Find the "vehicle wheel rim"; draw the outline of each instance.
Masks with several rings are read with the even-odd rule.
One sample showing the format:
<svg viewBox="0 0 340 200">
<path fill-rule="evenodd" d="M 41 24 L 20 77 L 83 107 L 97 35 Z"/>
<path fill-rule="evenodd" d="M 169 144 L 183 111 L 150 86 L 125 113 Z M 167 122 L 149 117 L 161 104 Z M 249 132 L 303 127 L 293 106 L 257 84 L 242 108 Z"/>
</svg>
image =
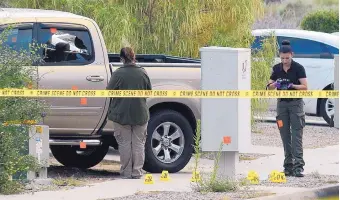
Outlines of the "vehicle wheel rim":
<svg viewBox="0 0 340 200">
<path fill-rule="evenodd" d="M 158 160 L 164 163 L 171 163 L 176 161 L 181 155 L 183 151 L 185 142 L 184 136 L 183 132 L 179 126 L 172 122 L 165 122 L 161 124 L 153 131 L 151 141 L 151 145 L 153 153 Z"/>
<path fill-rule="evenodd" d="M 325 110 L 328 117 L 331 118 L 332 115 L 334 115 L 334 99 L 327 99 L 325 105 Z"/>
</svg>

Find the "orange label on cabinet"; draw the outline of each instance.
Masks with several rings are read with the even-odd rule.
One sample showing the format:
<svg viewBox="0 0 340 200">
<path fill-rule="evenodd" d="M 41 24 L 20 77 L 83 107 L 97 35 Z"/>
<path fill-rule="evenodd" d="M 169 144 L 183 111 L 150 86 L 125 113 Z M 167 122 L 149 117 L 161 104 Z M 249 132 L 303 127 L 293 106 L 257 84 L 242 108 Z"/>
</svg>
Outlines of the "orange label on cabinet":
<svg viewBox="0 0 340 200">
<path fill-rule="evenodd" d="M 229 136 L 224 136 L 223 139 L 223 143 L 226 144 L 230 144 L 231 142 L 231 137 Z"/>
</svg>

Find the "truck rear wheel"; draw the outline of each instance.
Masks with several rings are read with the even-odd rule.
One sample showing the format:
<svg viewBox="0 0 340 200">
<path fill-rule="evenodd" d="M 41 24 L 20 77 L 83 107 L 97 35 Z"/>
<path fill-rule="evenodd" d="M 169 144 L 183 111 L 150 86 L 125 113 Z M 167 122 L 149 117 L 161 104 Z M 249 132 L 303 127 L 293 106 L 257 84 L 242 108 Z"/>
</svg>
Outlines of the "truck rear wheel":
<svg viewBox="0 0 340 200">
<path fill-rule="evenodd" d="M 194 138 L 193 130 L 188 120 L 184 116 L 179 113 L 175 111 L 169 110 L 163 110 L 152 114 L 148 126 L 148 134 L 145 147 L 145 163 L 143 169 L 148 172 L 153 173 L 160 173 L 164 170 L 166 170 L 170 173 L 174 173 L 179 171 L 183 169 L 191 159 L 193 150 Z"/>
<path fill-rule="evenodd" d="M 50 147 L 52 153 L 56 160 L 62 164 L 67 167 L 73 167 L 85 169 L 90 168 L 97 165 L 98 164 L 103 160 L 108 151 L 109 147 L 107 144 L 104 144 L 100 146 L 90 146 L 85 149 L 81 149 L 77 146 L 52 145 Z"/>
</svg>

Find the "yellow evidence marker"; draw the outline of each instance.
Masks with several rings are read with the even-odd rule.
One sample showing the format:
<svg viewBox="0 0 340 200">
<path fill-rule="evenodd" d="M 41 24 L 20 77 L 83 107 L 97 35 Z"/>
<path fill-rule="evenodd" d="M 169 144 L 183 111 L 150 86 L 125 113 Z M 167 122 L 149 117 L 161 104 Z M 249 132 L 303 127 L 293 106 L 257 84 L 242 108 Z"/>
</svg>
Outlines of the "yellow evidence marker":
<svg viewBox="0 0 340 200">
<path fill-rule="evenodd" d="M 162 181 L 169 181 L 170 179 L 168 171 L 164 170 L 163 169 L 160 179 Z"/>
<path fill-rule="evenodd" d="M 154 184 L 154 180 L 152 174 L 147 174 L 145 175 L 144 184 Z"/>
<path fill-rule="evenodd" d="M 247 178 L 250 182 L 252 184 L 259 184 L 259 177 L 258 173 L 252 170 L 250 171 L 249 172 Z"/>
<path fill-rule="evenodd" d="M 282 172 L 276 171 L 278 170 L 273 170 L 269 175 L 269 180 L 274 183 L 286 183 L 286 178 L 284 173 Z"/>
</svg>

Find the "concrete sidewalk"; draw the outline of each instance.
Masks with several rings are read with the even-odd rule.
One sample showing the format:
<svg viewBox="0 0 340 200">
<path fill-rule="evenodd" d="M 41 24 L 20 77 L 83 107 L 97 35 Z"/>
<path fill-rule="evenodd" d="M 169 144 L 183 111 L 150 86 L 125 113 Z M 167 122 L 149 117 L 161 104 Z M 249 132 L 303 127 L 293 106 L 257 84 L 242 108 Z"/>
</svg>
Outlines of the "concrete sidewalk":
<svg viewBox="0 0 340 200">
<path fill-rule="evenodd" d="M 191 174 L 193 165 L 192 160 L 182 172 L 174 174 L 170 174 L 171 180 L 168 182 L 160 182 L 160 174 L 153 174 L 155 184 L 151 185 L 145 185 L 143 179 L 137 180 L 126 180 L 120 179 L 94 184 L 90 186 L 77 188 L 69 190 L 39 192 L 32 194 L 21 195 L 3 196 L 0 195 L 0 200 L 57 200 L 79 199 L 86 200 L 93 200 L 131 195 L 139 191 L 191 191 L 190 182 Z M 316 149 L 307 149 L 304 153 L 304 157 L 306 162 L 305 173 L 310 173 L 316 171 L 321 174 L 330 175 L 339 175 L 339 145 Z M 237 171 L 238 174 L 247 174 L 249 170 L 255 170 L 262 176 L 266 176 L 273 170 L 282 170 L 283 154 L 283 150 L 279 148 L 260 146 L 253 146 L 250 153 L 275 154 L 271 156 L 258 158 L 257 160 L 243 161 L 238 164 Z M 255 187 L 259 189 L 264 189 L 273 192 L 277 195 L 291 194 L 297 192 L 306 191 L 306 188 L 273 187 L 257 186 Z M 201 159 L 199 165 L 206 171 L 211 171 L 213 164 L 213 160 Z M 119 160 L 117 153 L 113 154 L 111 153 L 104 159 L 109 160 Z"/>
</svg>

